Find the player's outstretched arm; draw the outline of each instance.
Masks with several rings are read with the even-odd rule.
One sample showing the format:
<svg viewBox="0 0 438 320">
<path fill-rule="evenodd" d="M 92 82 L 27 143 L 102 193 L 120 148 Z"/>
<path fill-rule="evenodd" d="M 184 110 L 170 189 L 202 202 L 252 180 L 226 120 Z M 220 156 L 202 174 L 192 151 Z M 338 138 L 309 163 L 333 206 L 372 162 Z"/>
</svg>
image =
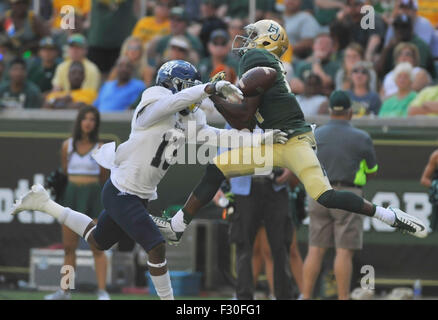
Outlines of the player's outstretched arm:
<svg viewBox="0 0 438 320">
<path fill-rule="evenodd" d="M 222 98 L 217 95 L 213 95 L 209 97 L 213 102 L 215 107 L 233 128 L 240 130 L 245 129 L 252 129 L 255 127 L 254 116 L 260 103 L 262 95 L 259 95 L 251 97 L 245 97 L 241 104 L 229 102 Z"/>
<path fill-rule="evenodd" d="M 277 129 L 265 131 L 259 130 L 252 132 L 248 130 L 226 129 L 221 129 L 204 124 L 199 131 L 204 131 L 201 136 L 211 137 L 211 135 L 215 135 L 217 139 L 207 139 L 207 141 L 197 141 L 200 143 L 217 147 L 224 148 L 253 147 L 257 147 L 266 144 L 284 144 L 288 141 L 286 133 Z"/>
<path fill-rule="evenodd" d="M 226 97 L 238 101 L 243 97 L 241 91 L 236 87 L 227 81 L 220 81 L 216 83 L 209 83 L 195 86 L 190 88 L 184 89 L 174 94 L 170 94 L 170 91 L 160 87 L 159 89 L 156 88 L 152 90 L 161 90 L 156 92 L 151 92 L 145 91 L 144 97 L 140 103 L 141 107 L 138 109 L 136 123 L 139 126 L 145 128 L 150 126 L 167 117 L 172 114 L 179 112 L 190 106 L 203 100 L 209 96 L 215 94 L 221 94 Z M 152 93 L 154 95 L 158 95 L 158 97 L 151 97 Z"/>
</svg>

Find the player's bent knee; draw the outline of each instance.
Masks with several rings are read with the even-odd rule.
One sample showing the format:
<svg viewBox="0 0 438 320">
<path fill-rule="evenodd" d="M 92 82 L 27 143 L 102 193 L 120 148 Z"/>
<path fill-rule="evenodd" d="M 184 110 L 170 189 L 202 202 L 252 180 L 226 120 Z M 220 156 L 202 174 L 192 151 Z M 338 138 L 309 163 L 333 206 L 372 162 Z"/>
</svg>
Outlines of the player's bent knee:
<svg viewBox="0 0 438 320">
<path fill-rule="evenodd" d="M 333 189 L 325 192 L 318 197 L 317 202 L 323 206 L 327 208 L 334 208 L 335 206 L 334 195 L 335 197 L 335 192 Z"/>
<path fill-rule="evenodd" d="M 155 246 L 150 250 L 146 253 L 148 253 L 149 261 L 152 263 L 162 263 L 165 259 L 165 257 L 166 247 L 164 242 L 162 242 Z"/>
<path fill-rule="evenodd" d="M 108 244 L 106 245 L 100 244 L 98 244 L 93 235 L 93 233 L 91 233 L 86 239 L 91 248 L 92 248 L 98 251 L 105 251 L 111 248 L 113 246 Z"/>
</svg>

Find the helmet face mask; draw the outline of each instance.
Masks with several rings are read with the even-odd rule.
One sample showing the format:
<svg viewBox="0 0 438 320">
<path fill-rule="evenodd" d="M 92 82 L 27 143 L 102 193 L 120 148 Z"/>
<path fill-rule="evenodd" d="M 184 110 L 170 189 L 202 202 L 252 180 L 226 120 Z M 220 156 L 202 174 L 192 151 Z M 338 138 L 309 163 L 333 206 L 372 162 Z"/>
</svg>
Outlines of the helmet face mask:
<svg viewBox="0 0 438 320">
<path fill-rule="evenodd" d="M 156 85 L 164 87 L 172 91 L 173 95 L 174 94 L 183 90 L 197 85 L 202 84 L 200 75 L 196 68 L 191 64 L 189 62 L 181 60 L 172 60 L 162 65 L 158 71 L 156 79 Z M 196 110 L 200 103 L 196 103 L 183 110 L 182 114 L 187 114 Z"/>
<path fill-rule="evenodd" d="M 244 28 L 248 36 L 246 37 L 237 34 L 233 41 L 232 48 L 233 51 L 237 51 L 241 55 L 254 48 L 263 48 L 280 58 L 288 48 L 289 42 L 286 32 L 280 24 L 272 20 L 261 20 Z M 242 41 L 243 43 L 240 47 L 236 47 L 238 41 Z"/>
</svg>

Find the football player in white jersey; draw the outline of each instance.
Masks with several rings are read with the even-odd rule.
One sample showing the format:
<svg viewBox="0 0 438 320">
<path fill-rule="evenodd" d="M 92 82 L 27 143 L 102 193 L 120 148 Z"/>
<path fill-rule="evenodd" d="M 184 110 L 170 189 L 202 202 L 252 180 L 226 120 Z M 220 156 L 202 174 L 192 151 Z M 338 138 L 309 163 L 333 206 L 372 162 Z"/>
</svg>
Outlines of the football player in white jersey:
<svg viewBox="0 0 438 320">
<path fill-rule="evenodd" d="M 106 250 L 112 247 L 123 235 L 127 235 L 141 245 L 148 254 L 149 271 L 156 290 L 161 299 L 174 299 L 165 257 L 165 241 L 159 230 L 151 218 L 146 208 L 148 201 L 157 198 L 156 187 L 165 174 L 169 166 L 169 151 L 165 148 L 171 148 L 170 153 L 175 156 L 179 141 L 184 140 L 188 132 L 187 124 L 189 120 L 195 120 L 197 132 L 202 129 L 220 135 L 216 141 L 221 142 L 220 136 L 246 136 L 244 140 L 252 145 L 259 145 L 265 143 L 286 143 L 286 134 L 278 130 L 256 134 L 212 128 L 206 124 L 205 116 L 201 110 L 191 113 L 189 108 L 201 103 L 213 103 L 207 98 L 211 95 L 218 94 L 233 102 L 242 99 L 242 94 L 238 88 L 226 81 L 220 81 L 204 84 L 199 81 L 200 76 L 196 68 L 189 63 L 181 60 L 166 62 L 159 70 L 155 86 L 144 91 L 142 98 L 133 115 L 129 139 L 116 149 L 114 142 L 103 145 L 93 156 L 100 165 L 111 170 L 111 174 L 102 191 L 102 201 L 105 208 L 99 217 L 97 225 L 88 216 L 60 205 L 50 199 L 49 195 L 41 185 L 34 185 L 29 192 L 16 201 L 11 213 L 16 214 L 24 210 L 38 210 L 49 214 L 87 240 L 90 245 L 100 250 Z"/>
</svg>

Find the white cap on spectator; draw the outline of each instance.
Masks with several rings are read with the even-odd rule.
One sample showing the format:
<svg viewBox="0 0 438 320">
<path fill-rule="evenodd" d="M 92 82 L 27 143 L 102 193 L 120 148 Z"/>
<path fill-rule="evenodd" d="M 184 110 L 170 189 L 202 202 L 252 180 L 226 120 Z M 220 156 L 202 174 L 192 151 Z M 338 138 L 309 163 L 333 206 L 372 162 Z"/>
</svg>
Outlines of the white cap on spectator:
<svg viewBox="0 0 438 320">
<path fill-rule="evenodd" d="M 185 50 L 189 50 L 190 49 L 190 45 L 186 38 L 182 36 L 173 36 L 169 43 L 169 46 L 173 46 L 185 49 Z"/>
</svg>

